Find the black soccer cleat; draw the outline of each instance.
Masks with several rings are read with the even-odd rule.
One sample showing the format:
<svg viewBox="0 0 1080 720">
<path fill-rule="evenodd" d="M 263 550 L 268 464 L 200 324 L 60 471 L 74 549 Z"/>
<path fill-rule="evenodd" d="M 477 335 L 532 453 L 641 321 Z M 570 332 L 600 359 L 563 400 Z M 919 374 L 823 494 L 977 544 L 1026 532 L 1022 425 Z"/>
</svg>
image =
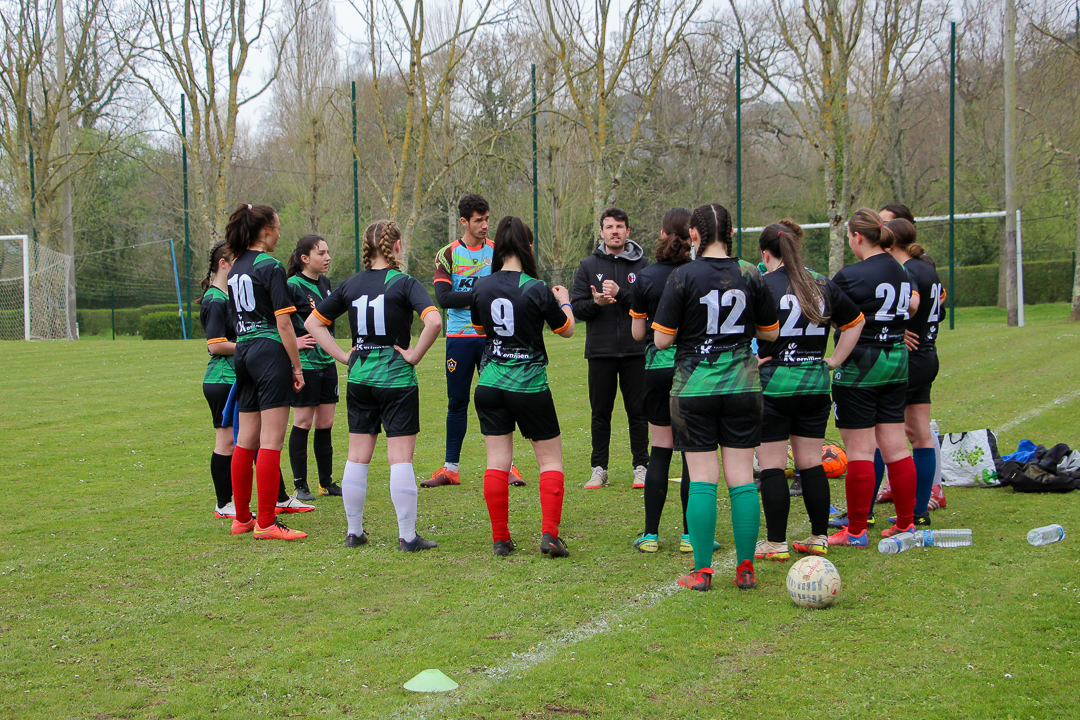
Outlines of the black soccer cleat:
<svg viewBox="0 0 1080 720">
<path fill-rule="evenodd" d="M 512 539 L 505 541 L 498 541 L 494 542 L 494 555 L 502 557 L 508 556 L 510 552 L 516 550 L 516 546 Z"/>
<path fill-rule="evenodd" d="M 405 552 L 417 552 L 423 550 L 432 549 L 438 547 L 438 542 L 427 540 L 416 534 L 413 540 L 409 541 L 399 538 L 398 550 Z"/>
<path fill-rule="evenodd" d="M 342 491 L 340 486 L 332 480 L 327 486 L 320 485 L 318 492 L 319 495 L 328 496 L 342 496 Z"/>
<path fill-rule="evenodd" d="M 789 489 L 789 496 L 796 497 L 801 496 L 803 493 L 800 479 L 798 475 L 794 476 L 794 477 Z"/>
<path fill-rule="evenodd" d="M 368 536 L 362 531 L 360 535 L 352 534 L 348 534 L 345 543 L 346 547 L 358 547 L 367 544 L 369 541 Z"/>
<path fill-rule="evenodd" d="M 294 479 L 294 484 L 297 499 L 305 503 L 310 503 L 315 500 L 315 496 L 311 493 L 306 480 Z"/>
<path fill-rule="evenodd" d="M 551 535 L 545 532 L 542 537 L 540 548 L 541 552 L 552 557 L 569 557 L 569 552 L 565 544 L 560 537 Z"/>
</svg>

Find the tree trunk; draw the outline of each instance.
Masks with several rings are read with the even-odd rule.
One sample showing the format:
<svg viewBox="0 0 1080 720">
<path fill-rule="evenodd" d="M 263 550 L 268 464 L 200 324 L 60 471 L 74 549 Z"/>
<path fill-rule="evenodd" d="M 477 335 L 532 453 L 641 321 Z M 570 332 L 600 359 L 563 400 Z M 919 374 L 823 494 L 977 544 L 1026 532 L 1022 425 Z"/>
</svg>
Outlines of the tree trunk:
<svg viewBox="0 0 1080 720">
<path fill-rule="evenodd" d="M 1074 254 L 1076 263 L 1073 272 L 1072 301 L 1072 309 L 1069 319 L 1072 321 L 1080 321 L 1080 154 L 1077 154 L 1077 195 L 1075 199 L 1075 204 L 1077 224 L 1076 237 L 1076 250 Z"/>
</svg>

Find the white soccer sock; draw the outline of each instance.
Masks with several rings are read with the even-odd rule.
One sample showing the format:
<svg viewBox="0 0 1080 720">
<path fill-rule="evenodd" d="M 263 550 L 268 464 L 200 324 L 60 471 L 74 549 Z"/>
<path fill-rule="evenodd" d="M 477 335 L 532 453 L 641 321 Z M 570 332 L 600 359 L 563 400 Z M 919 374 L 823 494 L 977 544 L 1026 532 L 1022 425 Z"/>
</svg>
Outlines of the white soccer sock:
<svg viewBox="0 0 1080 720">
<path fill-rule="evenodd" d="M 398 463 L 390 466 L 390 490 L 391 498 L 396 510 L 399 528 L 399 538 L 411 543 L 416 535 L 415 528 L 417 517 L 417 498 L 418 494 L 413 467 L 412 463 Z"/>
<path fill-rule="evenodd" d="M 367 486 L 368 464 L 363 464 L 346 461 L 341 485 L 343 502 L 348 523 L 348 534 L 359 535 L 363 534 L 363 516 L 367 492 Z"/>
<path fill-rule="evenodd" d="M 452 472 L 457 472 L 459 469 L 459 463 L 444 462 L 444 467 L 448 470 Z"/>
</svg>

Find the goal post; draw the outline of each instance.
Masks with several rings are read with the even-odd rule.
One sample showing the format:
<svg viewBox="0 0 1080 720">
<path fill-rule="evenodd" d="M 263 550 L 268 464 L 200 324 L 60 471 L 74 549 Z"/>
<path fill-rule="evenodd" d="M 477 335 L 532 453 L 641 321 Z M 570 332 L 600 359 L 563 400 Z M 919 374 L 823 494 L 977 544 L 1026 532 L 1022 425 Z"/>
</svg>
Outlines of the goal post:
<svg viewBox="0 0 1080 720">
<path fill-rule="evenodd" d="M 73 257 L 55 251 L 33 240 L 27 235 L 2 235 L 0 239 L 0 339 L 12 340 L 57 339 L 72 339 L 67 320 L 67 297 L 70 271 L 73 265 Z"/>
</svg>

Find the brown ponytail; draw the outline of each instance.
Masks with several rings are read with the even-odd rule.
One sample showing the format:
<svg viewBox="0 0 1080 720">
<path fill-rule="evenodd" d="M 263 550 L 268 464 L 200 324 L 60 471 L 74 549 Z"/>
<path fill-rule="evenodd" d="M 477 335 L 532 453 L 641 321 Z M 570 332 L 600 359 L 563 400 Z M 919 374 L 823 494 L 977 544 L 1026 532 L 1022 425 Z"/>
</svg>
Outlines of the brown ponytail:
<svg viewBox="0 0 1080 720">
<path fill-rule="evenodd" d="M 212 282 L 213 277 L 218 268 L 220 260 L 230 256 L 226 240 L 220 240 L 211 247 L 209 255 L 209 264 L 207 273 L 200 284 L 201 288 L 204 293 L 208 290 Z M 201 296 L 197 302 L 201 303 Z"/>
<path fill-rule="evenodd" d="M 239 203 L 230 217 L 226 226 L 226 242 L 232 257 L 238 259 L 258 239 L 263 228 L 274 223 L 276 216 L 276 211 L 270 205 Z"/>
<path fill-rule="evenodd" d="M 821 287 L 806 268 L 799 239 L 786 224 L 774 223 L 764 229 L 759 238 L 759 250 L 766 251 L 783 262 L 791 289 L 798 301 L 803 315 L 813 324 L 820 324 L 826 319 L 823 314 L 824 302 L 824 294 Z"/>
<path fill-rule="evenodd" d="M 658 262 L 669 262 L 677 264 L 681 264 L 689 261 L 691 245 L 689 231 L 690 210 L 684 207 L 676 207 L 669 210 L 665 215 L 662 221 L 662 230 L 666 237 L 662 239 L 656 250 L 655 257 Z"/>
<path fill-rule="evenodd" d="M 400 230 L 394 221 L 379 221 L 369 225 L 365 232 L 365 240 L 363 252 L 363 261 L 366 267 L 370 270 L 378 255 L 383 258 L 391 269 L 399 270 L 399 263 L 393 252 L 394 243 L 401 238 Z"/>
<path fill-rule="evenodd" d="M 891 230 L 884 225 L 878 213 L 869 208 L 861 208 L 852 215 L 847 224 L 849 231 L 860 234 L 869 244 L 885 251 L 889 250 L 895 241 L 895 236 Z"/>
<path fill-rule="evenodd" d="M 919 258 L 925 256 L 925 251 L 923 247 L 916 242 L 917 236 L 916 228 L 914 224 L 905 219 L 897 218 L 885 224 L 885 227 L 894 234 L 895 238 L 894 247 L 908 254 L 913 258 Z"/>
</svg>

